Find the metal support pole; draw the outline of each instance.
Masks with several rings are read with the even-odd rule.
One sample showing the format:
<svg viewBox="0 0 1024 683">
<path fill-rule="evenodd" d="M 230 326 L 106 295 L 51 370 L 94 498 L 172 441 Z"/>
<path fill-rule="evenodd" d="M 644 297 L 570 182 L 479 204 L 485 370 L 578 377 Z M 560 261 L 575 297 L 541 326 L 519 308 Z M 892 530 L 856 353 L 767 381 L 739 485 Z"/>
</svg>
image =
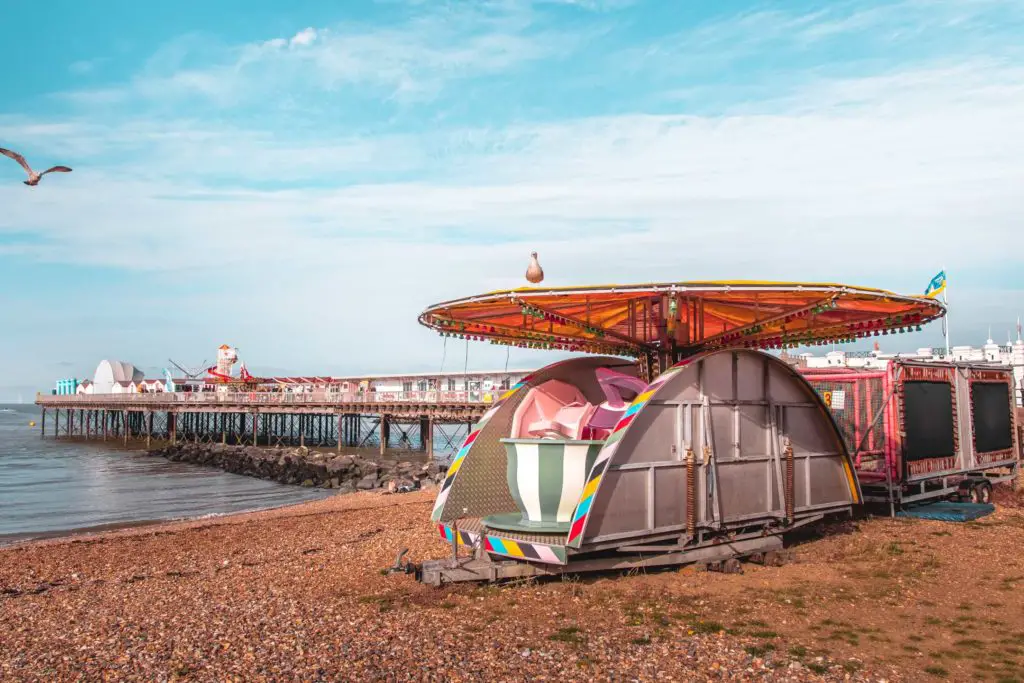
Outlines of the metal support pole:
<svg viewBox="0 0 1024 683">
<path fill-rule="evenodd" d="M 128 421 L 129 413 L 126 409 L 122 414 L 122 419 L 124 434 L 124 444 L 127 445 L 129 437 L 129 428 Z"/>
<path fill-rule="evenodd" d="M 146 445 L 147 451 L 150 447 L 153 427 L 153 411 L 148 411 L 147 419 L 148 423 L 147 428 L 147 436 Z"/>
<path fill-rule="evenodd" d="M 41 439 L 45 437 L 46 425 L 46 418 L 47 412 L 46 408 L 43 408 L 41 418 Z"/>
<path fill-rule="evenodd" d="M 168 422 L 168 426 L 172 445 L 176 445 L 177 419 L 177 413 L 168 412 L 167 418 Z"/>
<path fill-rule="evenodd" d="M 388 415 L 382 414 L 380 418 L 380 454 L 384 456 L 388 444 L 390 433 L 390 424 L 388 420 Z"/>
</svg>

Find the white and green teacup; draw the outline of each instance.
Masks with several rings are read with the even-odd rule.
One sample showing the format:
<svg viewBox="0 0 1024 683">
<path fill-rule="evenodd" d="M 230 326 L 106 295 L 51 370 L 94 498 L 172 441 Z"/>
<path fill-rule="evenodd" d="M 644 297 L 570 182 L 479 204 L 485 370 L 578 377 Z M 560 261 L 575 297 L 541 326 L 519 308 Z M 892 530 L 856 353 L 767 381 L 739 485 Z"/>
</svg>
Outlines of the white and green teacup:
<svg viewBox="0 0 1024 683">
<path fill-rule="evenodd" d="M 573 511 L 583 490 L 587 476 L 604 442 L 591 440 L 518 439 L 501 439 L 507 454 L 507 480 L 511 494 L 520 513 L 493 515 L 482 520 L 487 526 L 498 529 L 549 532 L 568 531 Z"/>
</svg>

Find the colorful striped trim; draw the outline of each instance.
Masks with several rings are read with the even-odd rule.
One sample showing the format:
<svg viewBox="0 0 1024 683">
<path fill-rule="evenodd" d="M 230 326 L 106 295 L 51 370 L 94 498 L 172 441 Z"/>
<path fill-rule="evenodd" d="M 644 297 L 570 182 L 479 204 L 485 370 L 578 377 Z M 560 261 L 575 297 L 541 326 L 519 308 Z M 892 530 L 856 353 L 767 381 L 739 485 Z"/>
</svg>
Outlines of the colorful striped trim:
<svg viewBox="0 0 1024 683">
<path fill-rule="evenodd" d="M 483 534 L 483 548 L 488 552 L 518 559 L 523 559 L 550 564 L 566 565 L 566 551 L 564 546 L 560 546 L 532 543 L 498 536 Z M 459 546 L 471 546 L 476 544 L 481 534 L 460 530 L 458 541 Z M 441 538 L 450 544 L 454 538 L 454 530 L 448 524 L 439 524 L 438 529 Z"/>
<path fill-rule="evenodd" d="M 432 521 L 437 522 L 456 476 L 464 463 L 466 457 L 470 451 L 480 432 L 497 411 L 505 400 L 525 385 L 532 379 L 533 375 L 529 375 L 506 392 L 485 414 L 466 438 L 449 467 L 432 511 L 431 517 Z"/>
<path fill-rule="evenodd" d="M 512 395 L 518 390 L 524 386 L 532 379 L 533 375 L 529 375 L 513 386 L 498 399 L 499 402 L 503 401 Z"/>
<path fill-rule="evenodd" d="M 617 441 L 612 443 L 610 436 L 609 441 L 602 450 L 589 475 L 588 480 L 581 493 L 581 497 L 574 511 L 567 544 L 577 548 L 582 537 L 582 532 L 605 469 L 618 445 Z"/>
<path fill-rule="evenodd" d="M 645 407 L 661 386 L 688 365 L 710 352 L 704 352 L 688 358 L 674 365 L 661 374 L 641 393 L 635 398 L 608 438 L 591 471 L 573 515 L 567 545 L 579 549 L 588 516 L 605 470 L 612 458 L 624 433 L 639 412 Z"/>
<path fill-rule="evenodd" d="M 846 457 L 842 457 L 842 464 L 846 475 L 847 481 L 852 498 L 852 502 L 855 504 L 859 504 L 862 502 L 859 493 L 859 489 L 850 465 L 850 458 Z"/>
</svg>

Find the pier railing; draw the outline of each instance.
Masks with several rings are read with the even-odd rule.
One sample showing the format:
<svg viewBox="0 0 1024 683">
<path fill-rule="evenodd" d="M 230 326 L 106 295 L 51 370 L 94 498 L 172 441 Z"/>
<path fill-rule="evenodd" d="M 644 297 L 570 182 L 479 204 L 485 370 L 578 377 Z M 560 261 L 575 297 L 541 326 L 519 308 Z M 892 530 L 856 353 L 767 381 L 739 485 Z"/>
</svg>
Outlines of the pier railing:
<svg viewBox="0 0 1024 683">
<path fill-rule="evenodd" d="M 275 406 L 294 405 L 298 406 L 325 405 L 402 403 L 437 404 L 487 404 L 496 401 L 503 391 L 402 391 L 398 392 L 316 392 L 299 393 L 257 392 L 167 392 L 120 394 L 94 394 L 38 395 L 36 403 L 40 405 L 107 404 L 129 405 L 166 404 L 183 405 L 271 405 Z"/>
</svg>

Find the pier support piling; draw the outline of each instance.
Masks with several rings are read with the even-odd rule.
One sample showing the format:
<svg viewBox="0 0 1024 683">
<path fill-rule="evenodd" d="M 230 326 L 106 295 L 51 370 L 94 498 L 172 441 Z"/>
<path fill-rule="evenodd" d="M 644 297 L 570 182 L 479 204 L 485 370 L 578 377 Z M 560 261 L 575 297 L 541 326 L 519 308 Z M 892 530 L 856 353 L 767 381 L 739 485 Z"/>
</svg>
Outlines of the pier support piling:
<svg viewBox="0 0 1024 683">
<path fill-rule="evenodd" d="M 420 417 L 420 434 L 421 448 L 429 457 L 433 452 L 433 440 L 432 436 L 433 428 L 433 422 L 430 415 L 425 415 Z"/>
<path fill-rule="evenodd" d="M 387 415 L 381 415 L 380 420 L 380 454 L 384 455 L 388 446 L 390 434 L 390 422 Z"/>
</svg>

